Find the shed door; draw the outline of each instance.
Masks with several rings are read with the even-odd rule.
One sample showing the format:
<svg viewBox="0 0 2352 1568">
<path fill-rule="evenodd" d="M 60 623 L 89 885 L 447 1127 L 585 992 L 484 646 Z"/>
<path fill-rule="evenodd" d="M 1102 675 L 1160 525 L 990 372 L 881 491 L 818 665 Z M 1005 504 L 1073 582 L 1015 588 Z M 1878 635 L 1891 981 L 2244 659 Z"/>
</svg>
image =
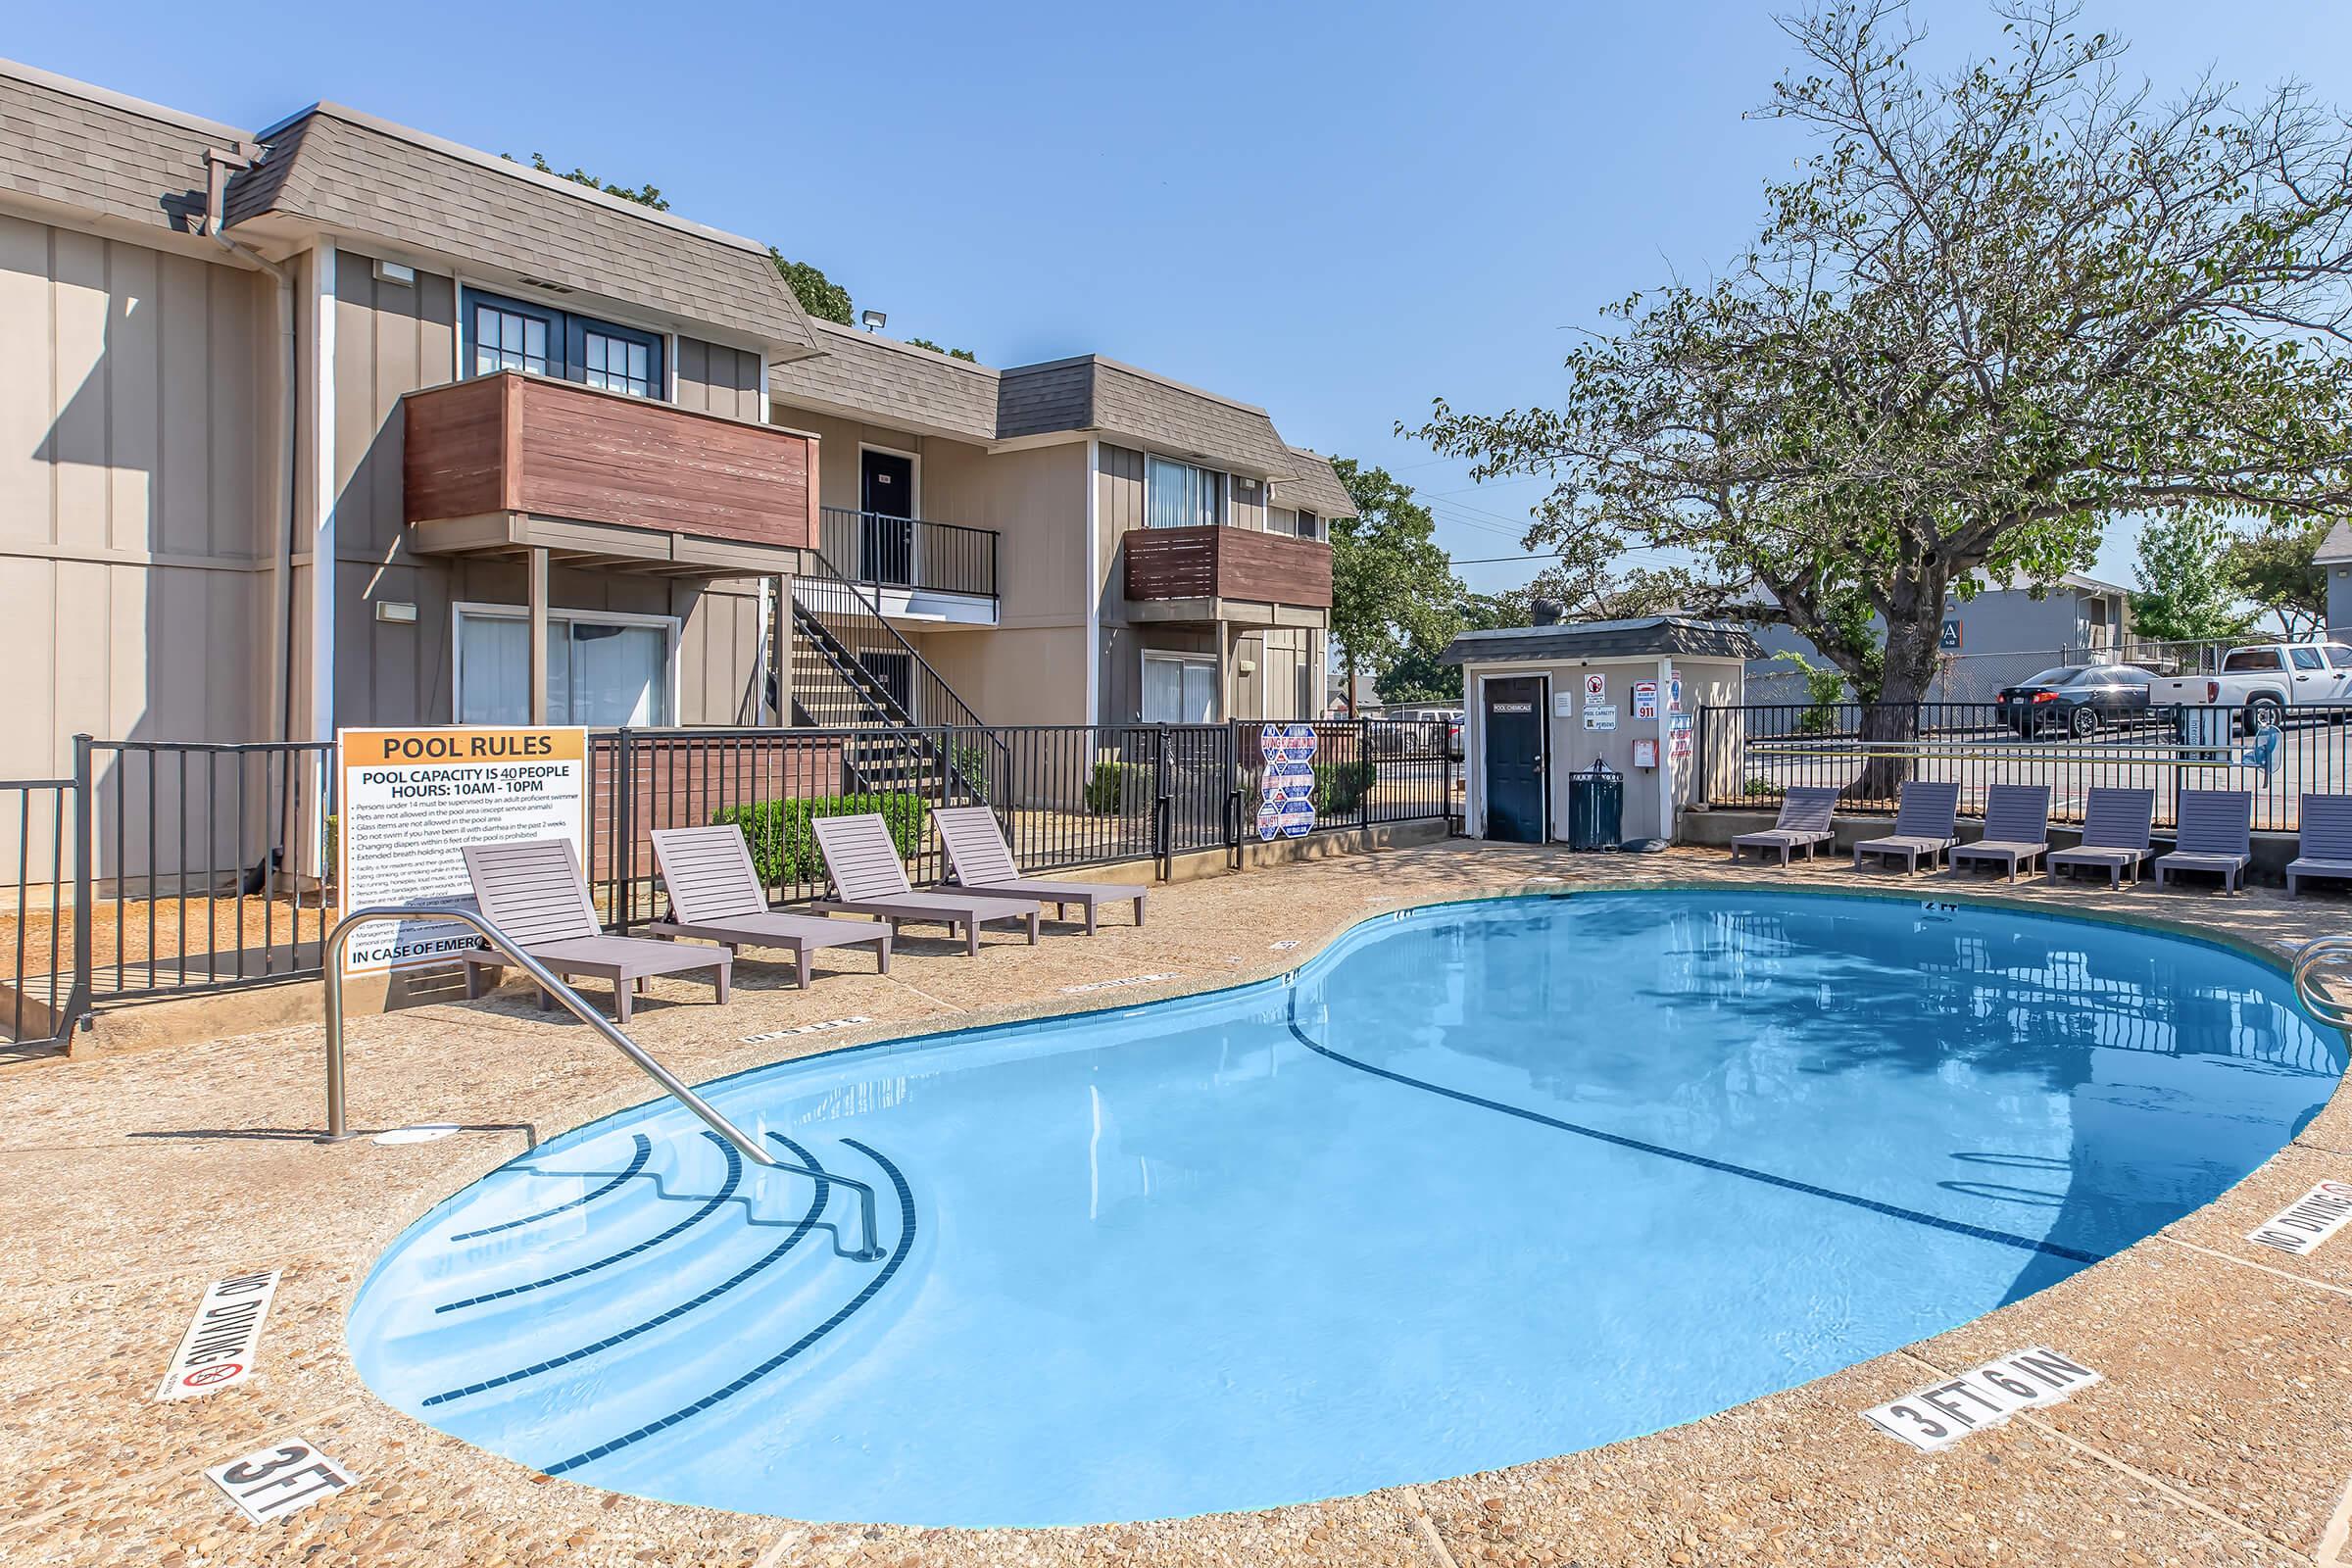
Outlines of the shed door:
<svg viewBox="0 0 2352 1568">
<path fill-rule="evenodd" d="M 1484 684 L 1483 746 L 1487 838 L 1500 841 L 1539 844 L 1545 842 L 1546 705 L 1545 678 L 1533 676 L 1486 680 Z"/>
</svg>

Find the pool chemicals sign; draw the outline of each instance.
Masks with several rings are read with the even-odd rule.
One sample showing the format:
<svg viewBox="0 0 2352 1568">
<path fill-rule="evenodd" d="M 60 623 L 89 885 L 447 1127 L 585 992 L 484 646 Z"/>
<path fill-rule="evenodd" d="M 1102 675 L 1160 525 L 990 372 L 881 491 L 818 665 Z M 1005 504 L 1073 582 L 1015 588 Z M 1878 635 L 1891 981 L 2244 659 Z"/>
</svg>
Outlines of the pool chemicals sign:
<svg viewBox="0 0 2352 1568">
<path fill-rule="evenodd" d="M 1636 721 L 1655 721 L 1658 716 L 1658 683 L 1652 679 L 1635 682 L 1633 686 L 1633 716 Z"/>
<path fill-rule="evenodd" d="M 1301 837 L 1314 827 L 1312 760 L 1317 748 L 1317 736 L 1311 725 L 1295 722 L 1287 724 L 1263 723 L 1259 738 L 1264 761 L 1261 782 L 1261 801 L 1255 821 L 1261 842 L 1279 836 Z"/>
<path fill-rule="evenodd" d="M 2352 1221 L 2352 1183 L 2326 1179 L 2314 1187 L 2299 1200 L 2246 1237 L 2252 1243 L 2293 1255 L 2307 1255 Z"/>
<path fill-rule="evenodd" d="M 304 1438 L 293 1436 L 225 1464 L 209 1468 L 204 1472 L 253 1525 L 263 1525 L 287 1516 L 352 1486 L 357 1478 Z"/>
<path fill-rule="evenodd" d="M 1980 1429 L 2001 1425 L 2017 1413 L 2069 1398 L 2077 1392 L 2104 1381 L 2099 1373 L 2045 1347 L 2034 1346 L 1862 1413 L 1864 1418 L 1887 1434 L 1926 1453 L 1939 1450 Z"/>
<path fill-rule="evenodd" d="M 577 727 L 461 727 L 402 730 L 345 729 L 338 731 L 340 767 L 337 827 L 339 903 L 346 911 L 373 905 L 471 902 L 462 850 L 468 845 L 563 838 L 579 854 L 586 837 L 586 729 Z M 353 933 L 346 960 L 346 973 L 387 972 L 448 962 L 480 945 L 470 928 L 447 921 L 375 922 Z"/>
<path fill-rule="evenodd" d="M 155 1396 L 160 1400 L 177 1400 L 203 1396 L 246 1382 L 251 1376 L 258 1340 L 281 1274 L 271 1270 L 214 1282 L 207 1289 L 173 1355 Z"/>
</svg>

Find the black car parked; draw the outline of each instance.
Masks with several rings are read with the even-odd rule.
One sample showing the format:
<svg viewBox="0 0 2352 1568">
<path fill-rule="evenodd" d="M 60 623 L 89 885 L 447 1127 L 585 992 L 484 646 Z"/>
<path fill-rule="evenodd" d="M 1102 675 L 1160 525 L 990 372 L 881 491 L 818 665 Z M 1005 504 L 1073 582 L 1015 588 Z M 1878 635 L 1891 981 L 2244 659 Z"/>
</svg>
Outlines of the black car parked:
<svg viewBox="0 0 2352 1568">
<path fill-rule="evenodd" d="M 2002 721 L 2022 736 L 2033 738 L 2055 731 L 2082 739 L 2095 734 L 2102 726 L 2144 722 L 2148 718 L 2150 671 L 2131 665 L 2069 665 L 2043 670 L 2024 681 L 2001 689 L 1995 699 Z"/>
</svg>

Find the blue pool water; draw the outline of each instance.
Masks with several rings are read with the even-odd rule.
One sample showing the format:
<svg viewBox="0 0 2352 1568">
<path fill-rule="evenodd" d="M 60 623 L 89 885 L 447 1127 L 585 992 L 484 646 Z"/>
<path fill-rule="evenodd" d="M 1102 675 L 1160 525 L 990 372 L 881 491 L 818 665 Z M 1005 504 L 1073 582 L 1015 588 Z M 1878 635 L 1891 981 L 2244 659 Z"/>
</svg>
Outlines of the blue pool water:
<svg viewBox="0 0 2352 1568">
<path fill-rule="evenodd" d="M 369 1385 L 429 1423 L 552 1474 L 664 1499 L 808 1518 L 987 1526 L 1107 1521 L 1268 1505 L 1526 1461 L 1681 1423 L 1936 1333 L 2077 1271 L 2217 1196 L 2288 1141 L 2344 1071 L 2342 1038 L 2309 1022 L 2280 974 L 2225 948 L 2089 922 L 1886 899 L 1728 892 L 1592 895 L 1449 906 L 1366 924 L 1294 978 L 1203 998 L 838 1054 L 726 1079 L 709 1098 L 788 1155 L 877 1187 L 886 1257 L 858 1263 L 850 1193 L 750 1166 L 672 1105 L 644 1106 L 550 1142 L 436 1208 L 390 1250 L 357 1298 L 349 1338 Z"/>
</svg>

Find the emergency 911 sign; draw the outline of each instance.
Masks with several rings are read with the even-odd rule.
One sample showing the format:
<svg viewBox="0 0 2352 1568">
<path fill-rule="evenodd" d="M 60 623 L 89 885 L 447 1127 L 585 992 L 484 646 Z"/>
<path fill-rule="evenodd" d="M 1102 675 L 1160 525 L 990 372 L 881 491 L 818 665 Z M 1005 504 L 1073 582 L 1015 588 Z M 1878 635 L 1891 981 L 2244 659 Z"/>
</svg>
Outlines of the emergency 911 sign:
<svg viewBox="0 0 2352 1568">
<path fill-rule="evenodd" d="M 471 902 L 462 852 L 468 845 L 563 838 L 579 854 L 586 837 L 586 730 L 580 727 L 459 727 L 401 730 L 346 729 L 339 732 L 337 871 L 341 907 Z M 346 973 L 387 972 L 449 961 L 479 944 L 469 927 L 447 921 L 386 921 L 355 931 L 348 950 Z"/>
</svg>

